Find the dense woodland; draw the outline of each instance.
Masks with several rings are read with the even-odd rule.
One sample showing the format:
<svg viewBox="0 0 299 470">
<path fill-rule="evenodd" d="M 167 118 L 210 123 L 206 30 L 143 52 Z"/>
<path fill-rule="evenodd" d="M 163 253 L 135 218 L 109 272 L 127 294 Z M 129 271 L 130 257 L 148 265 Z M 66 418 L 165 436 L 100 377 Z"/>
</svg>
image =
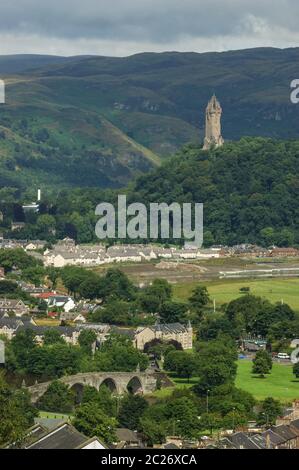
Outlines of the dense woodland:
<svg viewBox="0 0 299 470">
<path fill-rule="evenodd" d="M 243 138 L 238 142 L 225 144 L 222 148 L 205 152 L 197 146 L 190 145 L 185 147 L 177 154 L 168 160 L 159 168 L 143 176 L 139 177 L 124 190 L 76 189 L 44 194 L 39 215 L 31 213 L 24 214 L 21 207 L 14 200 L 22 195 L 11 188 L 1 189 L 1 209 L 4 214 L 3 230 L 10 236 L 21 238 L 41 238 L 50 241 L 69 236 L 82 243 L 97 241 L 94 230 L 97 219 L 94 213 L 97 204 L 104 201 L 117 203 L 117 194 L 122 193 L 128 194 L 128 202 L 142 202 L 147 205 L 151 202 L 181 203 L 190 202 L 204 202 L 204 245 L 216 244 L 258 243 L 265 246 L 275 244 L 279 246 L 299 245 L 299 141 L 281 141 L 262 138 Z M 11 219 L 28 222 L 26 227 L 18 232 L 10 233 L 9 228 Z M 161 242 L 183 242 L 169 239 Z"/>
</svg>

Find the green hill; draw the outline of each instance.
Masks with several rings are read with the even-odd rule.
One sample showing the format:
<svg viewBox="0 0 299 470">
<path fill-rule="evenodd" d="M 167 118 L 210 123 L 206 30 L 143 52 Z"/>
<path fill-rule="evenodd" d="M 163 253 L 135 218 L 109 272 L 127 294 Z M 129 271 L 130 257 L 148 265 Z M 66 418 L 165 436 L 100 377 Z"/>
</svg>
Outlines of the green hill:
<svg viewBox="0 0 299 470">
<path fill-rule="evenodd" d="M 147 172 L 188 142 L 199 143 L 203 135 L 205 106 L 212 93 L 217 93 L 223 108 L 223 134 L 226 140 L 237 140 L 244 135 L 273 137 L 286 139 L 299 137 L 299 106 L 290 103 L 290 81 L 297 77 L 299 48 L 287 49 L 258 48 L 250 50 L 200 54 L 168 52 L 160 54 L 148 53 L 122 58 L 98 57 L 0 56 L 0 77 L 5 79 L 7 84 L 7 104 L 0 107 L 0 162 L 1 186 L 27 187 L 29 182 L 34 186 L 40 185 L 52 187 L 75 186 L 116 187 L 124 185 L 137 174 Z"/>
<path fill-rule="evenodd" d="M 218 243 L 231 245 L 241 243 L 259 243 L 266 245 L 277 244 L 281 246 L 299 244 L 299 141 L 282 141 L 263 138 L 244 138 L 237 142 L 229 143 L 218 149 L 207 152 L 196 146 L 187 146 L 173 158 L 165 163 L 158 169 L 145 176 L 138 178 L 130 193 L 130 199 L 146 203 L 153 202 L 179 203 L 192 202 L 204 202 L 204 218 L 205 244 Z"/>
</svg>

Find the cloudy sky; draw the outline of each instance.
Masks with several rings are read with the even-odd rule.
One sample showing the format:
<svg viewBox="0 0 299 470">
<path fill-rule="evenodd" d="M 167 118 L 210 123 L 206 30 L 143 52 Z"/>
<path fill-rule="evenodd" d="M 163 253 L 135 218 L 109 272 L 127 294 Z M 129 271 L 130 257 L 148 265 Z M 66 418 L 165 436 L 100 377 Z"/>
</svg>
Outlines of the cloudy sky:
<svg viewBox="0 0 299 470">
<path fill-rule="evenodd" d="M 117 56 L 124 56 L 144 51 L 216 51 L 263 46 L 286 47 L 299 46 L 299 30 L 298 26 L 299 10 L 299 0 L 50 0 L 0 0 L 0 54 L 23 53 L 41 53 L 65 55 L 90 54 Z"/>
</svg>

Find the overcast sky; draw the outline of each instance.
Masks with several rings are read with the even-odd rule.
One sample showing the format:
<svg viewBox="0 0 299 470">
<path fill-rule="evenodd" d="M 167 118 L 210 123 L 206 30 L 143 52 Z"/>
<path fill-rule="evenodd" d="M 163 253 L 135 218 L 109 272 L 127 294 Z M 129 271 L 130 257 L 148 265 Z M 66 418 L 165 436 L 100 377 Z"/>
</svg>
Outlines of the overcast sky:
<svg viewBox="0 0 299 470">
<path fill-rule="evenodd" d="M 299 0 L 50 0 L 0 0 L 0 54 L 23 53 L 40 53 L 66 55 L 89 54 L 124 56 L 145 51 L 218 51 L 263 46 L 286 47 L 299 46 Z"/>
</svg>

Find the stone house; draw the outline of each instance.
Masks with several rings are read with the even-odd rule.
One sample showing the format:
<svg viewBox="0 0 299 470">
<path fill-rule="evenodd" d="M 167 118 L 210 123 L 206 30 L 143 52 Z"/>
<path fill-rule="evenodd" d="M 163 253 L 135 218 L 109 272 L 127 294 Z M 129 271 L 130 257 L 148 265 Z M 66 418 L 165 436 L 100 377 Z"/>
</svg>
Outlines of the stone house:
<svg viewBox="0 0 299 470">
<path fill-rule="evenodd" d="M 28 315 L 30 310 L 28 306 L 26 306 L 22 300 L 16 299 L 0 299 L 0 314 L 14 314 L 18 317 L 20 317 L 24 315 Z"/>
<path fill-rule="evenodd" d="M 64 312 L 60 314 L 60 320 L 63 321 L 69 321 L 81 323 L 86 323 L 87 320 L 86 319 L 82 314 L 76 311 L 74 312 Z"/>
<path fill-rule="evenodd" d="M 299 399 L 295 400 L 294 400 L 292 404 L 292 408 L 288 410 L 284 416 L 280 417 L 276 420 L 276 425 L 289 425 L 292 421 L 297 420 L 299 420 Z"/>
<path fill-rule="evenodd" d="M 186 326 L 179 323 L 167 324 L 157 324 L 153 326 L 145 327 L 141 327 L 136 330 L 134 336 L 133 342 L 136 348 L 140 350 L 144 350 L 144 345 L 154 339 L 159 339 L 163 341 L 168 341 L 173 340 L 179 342 L 184 350 L 188 349 L 192 349 L 193 343 L 193 330 L 190 321 Z"/>
<path fill-rule="evenodd" d="M 0 335 L 4 335 L 8 340 L 11 340 L 20 329 L 25 327 L 30 328 L 32 328 L 36 326 L 36 325 L 32 318 L 29 319 L 25 321 L 22 317 L 22 319 L 18 318 L 12 318 L 3 316 L 0 320 Z"/>
</svg>

